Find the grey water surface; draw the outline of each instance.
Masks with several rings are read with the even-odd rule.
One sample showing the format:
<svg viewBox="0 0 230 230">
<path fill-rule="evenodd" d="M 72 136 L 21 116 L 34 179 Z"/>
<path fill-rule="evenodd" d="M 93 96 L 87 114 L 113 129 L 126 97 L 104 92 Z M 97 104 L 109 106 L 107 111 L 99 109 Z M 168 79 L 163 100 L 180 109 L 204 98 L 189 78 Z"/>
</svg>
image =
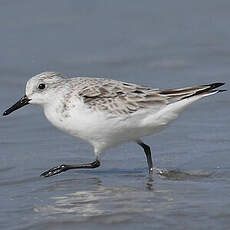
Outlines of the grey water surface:
<svg viewBox="0 0 230 230">
<path fill-rule="evenodd" d="M 34 230 L 53 229 L 57 230 L 94 229 L 190 229 L 230 229 L 230 114 L 229 91 L 203 99 L 190 106 L 181 117 L 167 129 L 157 135 L 144 138 L 145 143 L 151 145 L 155 167 L 171 170 L 163 176 L 159 175 L 148 176 L 146 160 L 142 149 L 134 143 L 128 143 L 107 151 L 102 159 L 102 167 L 92 170 L 73 170 L 48 178 L 39 177 L 40 173 L 62 163 L 80 163 L 94 161 L 94 156 L 92 147 L 57 130 L 48 123 L 39 107 L 29 105 L 5 117 L 0 117 L 0 230 Z M 0 0 L 0 108 L 2 112 L 24 95 L 25 82 L 32 76 L 43 71 L 56 71 L 68 75 L 101 76 L 150 86 L 156 88 L 173 88 L 218 82 L 226 82 L 224 89 L 230 89 L 230 0 L 156 1 L 133 1 L 46 0 L 34 1 L 24 0 L 18 1 Z"/>
</svg>

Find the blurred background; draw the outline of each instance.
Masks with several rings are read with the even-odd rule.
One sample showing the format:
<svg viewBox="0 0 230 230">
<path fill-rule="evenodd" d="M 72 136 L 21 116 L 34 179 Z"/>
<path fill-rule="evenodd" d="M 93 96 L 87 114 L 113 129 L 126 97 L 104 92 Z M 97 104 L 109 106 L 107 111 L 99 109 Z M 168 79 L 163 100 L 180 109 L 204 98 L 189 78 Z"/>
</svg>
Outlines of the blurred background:
<svg viewBox="0 0 230 230">
<path fill-rule="evenodd" d="M 146 160 L 142 150 L 134 144 L 129 143 L 108 151 L 103 158 L 102 167 L 95 170 L 71 171 L 46 179 L 39 177 L 40 173 L 61 163 L 89 162 L 95 159 L 91 147 L 60 132 L 51 126 L 45 118 L 40 108 L 35 106 L 28 106 L 8 116 L 0 119 L 0 228 L 5 230 L 22 229 L 121 229 L 153 229 L 195 229 L 229 229 L 230 222 L 229 181 L 230 176 L 229 137 L 229 92 L 209 97 L 193 105 L 168 129 L 155 136 L 145 138 L 146 143 L 151 146 L 156 167 L 175 170 L 167 176 L 158 176 L 148 177 Z M 230 0 L 199 0 L 187 1 L 179 0 L 169 1 L 132 0 L 122 1 L 100 0 L 94 1 L 84 0 L 19 0 L 0 0 L 0 107 L 2 112 L 24 95 L 26 81 L 34 75 L 44 71 L 55 71 L 71 76 L 107 77 L 157 88 L 173 88 L 218 82 L 226 82 L 225 89 L 229 89 L 230 61 L 230 31 L 229 27 L 230 15 Z"/>
</svg>

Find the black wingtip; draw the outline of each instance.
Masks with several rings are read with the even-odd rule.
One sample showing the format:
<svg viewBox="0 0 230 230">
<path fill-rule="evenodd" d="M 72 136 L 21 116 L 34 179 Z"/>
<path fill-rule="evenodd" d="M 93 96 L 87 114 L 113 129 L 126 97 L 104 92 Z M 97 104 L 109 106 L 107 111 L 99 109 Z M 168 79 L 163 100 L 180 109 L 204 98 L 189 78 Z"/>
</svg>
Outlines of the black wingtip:
<svg viewBox="0 0 230 230">
<path fill-rule="evenodd" d="M 210 84 L 206 85 L 203 86 L 209 86 L 208 90 L 211 90 L 219 87 L 224 85 L 226 83 L 221 82 L 218 82 Z"/>
<path fill-rule="evenodd" d="M 202 94 L 216 92 L 216 93 L 228 91 L 226 90 L 212 90 L 224 85 L 226 83 L 221 82 L 218 82 L 214 83 L 200 86 L 205 88 L 200 90 L 199 90 L 193 94 L 182 98 L 183 99 L 185 99 L 195 96 Z"/>
<path fill-rule="evenodd" d="M 228 91 L 226 90 L 218 90 L 218 93 Z"/>
</svg>

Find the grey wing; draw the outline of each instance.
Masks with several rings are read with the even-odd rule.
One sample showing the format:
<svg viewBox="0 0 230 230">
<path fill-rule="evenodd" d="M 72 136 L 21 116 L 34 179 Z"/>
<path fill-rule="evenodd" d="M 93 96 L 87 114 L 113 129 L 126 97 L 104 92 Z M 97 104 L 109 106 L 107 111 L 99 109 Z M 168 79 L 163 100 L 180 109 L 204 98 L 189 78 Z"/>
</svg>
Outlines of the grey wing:
<svg viewBox="0 0 230 230">
<path fill-rule="evenodd" d="M 107 79 L 100 79 L 93 79 L 92 84 L 88 85 L 82 89 L 79 94 L 83 99 L 84 103 L 88 105 L 91 109 L 98 110 L 102 110 L 115 115 L 119 115 L 123 114 L 126 115 L 142 110 L 151 109 L 153 113 L 155 111 L 159 111 L 160 109 L 168 104 L 172 103 L 192 97 L 197 95 L 206 94 L 220 91 L 212 90 L 224 84 L 222 83 L 215 83 L 207 85 L 203 85 L 194 87 L 189 87 L 177 89 L 163 90 L 150 88 L 134 84 L 128 83 Z"/>
<path fill-rule="evenodd" d="M 99 79 L 96 83 L 94 78 L 94 83 L 89 85 L 89 86 L 84 88 L 79 94 L 83 99 L 84 103 L 92 109 L 97 110 L 102 110 L 115 115 L 127 115 L 141 110 L 155 107 L 158 108 L 163 105 L 167 104 L 167 99 L 163 94 L 162 97 L 159 93 L 159 90 L 152 89 L 134 84 L 117 81 L 104 79 Z"/>
</svg>

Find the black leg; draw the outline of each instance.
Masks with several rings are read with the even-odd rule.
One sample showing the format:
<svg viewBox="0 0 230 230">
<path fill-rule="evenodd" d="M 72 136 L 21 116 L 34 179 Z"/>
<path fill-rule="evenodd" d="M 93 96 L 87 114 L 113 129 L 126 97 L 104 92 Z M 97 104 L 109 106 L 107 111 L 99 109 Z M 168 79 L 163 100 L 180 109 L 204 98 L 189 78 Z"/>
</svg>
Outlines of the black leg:
<svg viewBox="0 0 230 230">
<path fill-rule="evenodd" d="M 149 170 L 149 174 L 152 174 L 153 172 L 153 166 L 151 154 L 151 150 L 149 146 L 145 144 L 141 141 L 137 141 L 137 144 L 141 146 L 143 148 L 146 155 L 148 166 Z"/>
<path fill-rule="evenodd" d="M 47 177 L 55 175 L 68 170 L 73 169 L 91 168 L 96 168 L 100 166 L 100 162 L 101 161 L 97 160 L 91 163 L 86 164 L 72 165 L 65 165 L 65 164 L 52 168 L 51 169 L 46 171 L 39 176 L 42 176 Z"/>
</svg>

